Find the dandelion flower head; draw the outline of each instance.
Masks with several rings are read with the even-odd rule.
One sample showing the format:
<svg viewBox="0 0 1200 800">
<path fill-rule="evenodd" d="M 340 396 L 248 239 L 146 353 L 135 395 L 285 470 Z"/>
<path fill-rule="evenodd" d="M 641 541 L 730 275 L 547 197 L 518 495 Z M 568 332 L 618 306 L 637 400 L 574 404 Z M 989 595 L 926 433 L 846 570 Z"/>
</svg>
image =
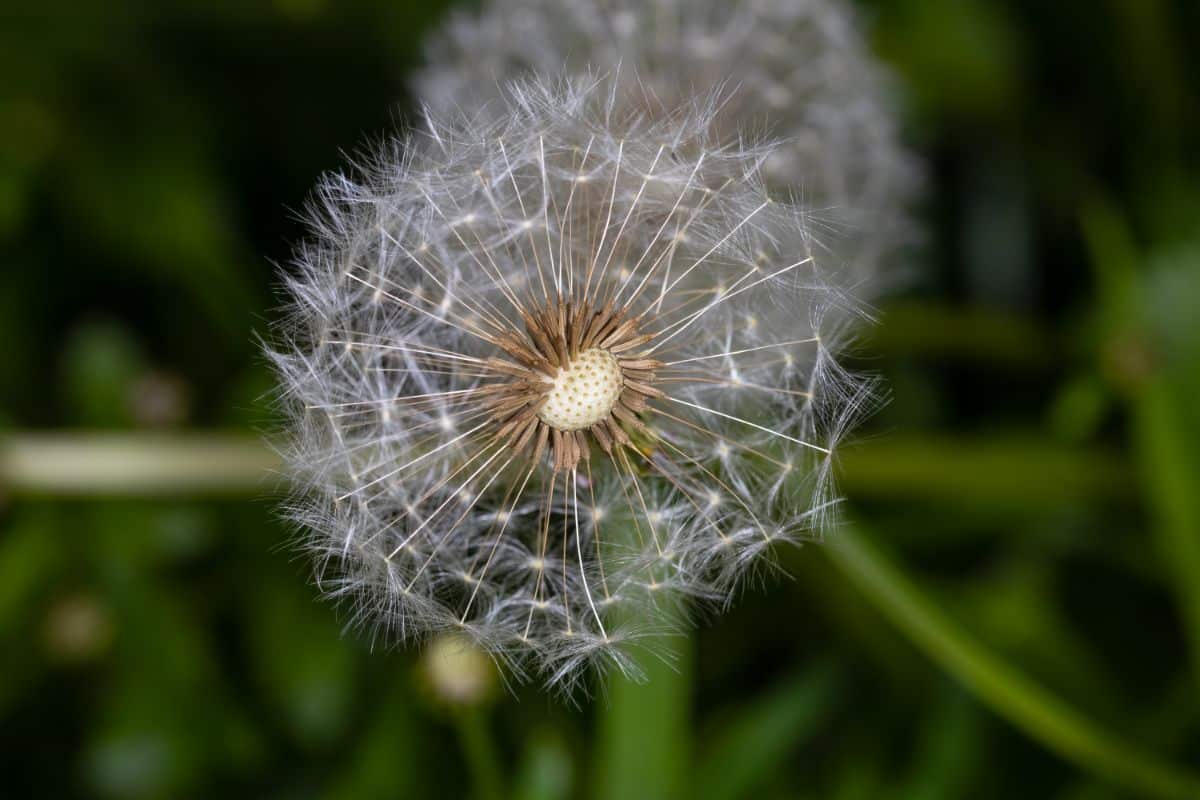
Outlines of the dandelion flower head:
<svg viewBox="0 0 1200 800">
<path fill-rule="evenodd" d="M 419 640 L 445 631 L 468 637 L 519 675 L 570 688 L 593 665 L 636 673 L 629 646 L 681 619 L 680 609 L 723 603 L 777 542 L 801 540 L 819 529 L 833 502 L 828 477 L 838 439 L 863 404 L 864 384 L 834 361 L 838 329 L 854 306 L 833 284 L 800 210 L 770 198 L 761 174 L 773 151 L 719 138 L 715 125 L 720 97 L 651 116 L 621 105 L 615 81 L 590 77 L 561 83 L 534 80 L 509 86 L 503 113 L 428 122 L 419 134 L 393 144 L 351 173 L 327 177 L 312 208 L 313 234 L 286 277 L 290 308 L 273 353 L 291 420 L 288 453 L 299 487 L 290 508 L 316 557 L 319 585 L 330 595 L 347 599 L 356 619 L 394 640 Z"/>
</svg>

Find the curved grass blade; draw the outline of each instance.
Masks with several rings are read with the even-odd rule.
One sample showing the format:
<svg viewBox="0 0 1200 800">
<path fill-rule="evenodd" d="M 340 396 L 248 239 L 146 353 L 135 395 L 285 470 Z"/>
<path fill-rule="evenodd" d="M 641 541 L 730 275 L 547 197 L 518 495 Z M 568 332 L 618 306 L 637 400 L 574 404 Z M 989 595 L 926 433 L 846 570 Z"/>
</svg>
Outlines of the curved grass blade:
<svg viewBox="0 0 1200 800">
<path fill-rule="evenodd" d="M 952 622 L 921 589 L 871 543 L 860 527 L 848 525 L 829 537 L 824 550 L 835 564 L 912 642 L 992 709 L 1051 750 L 1080 767 L 1122 785 L 1138 796 L 1160 798 L 1200 798 L 1200 777 L 1180 769 L 1097 727 L 1094 723 L 979 644 Z"/>
</svg>

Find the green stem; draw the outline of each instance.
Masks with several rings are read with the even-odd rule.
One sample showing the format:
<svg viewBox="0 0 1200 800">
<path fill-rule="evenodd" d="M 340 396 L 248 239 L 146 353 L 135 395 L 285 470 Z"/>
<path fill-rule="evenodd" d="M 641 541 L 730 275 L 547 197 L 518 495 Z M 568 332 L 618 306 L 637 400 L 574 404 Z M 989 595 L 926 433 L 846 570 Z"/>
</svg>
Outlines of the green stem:
<svg viewBox="0 0 1200 800">
<path fill-rule="evenodd" d="M 1055 446 L 1028 434 L 1014 433 L 973 440 L 937 435 L 891 436 L 883 440 L 847 446 L 839 455 L 841 468 L 840 487 L 850 496 L 901 500 L 957 498 L 975 505 L 983 503 L 1023 509 L 1057 507 L 1069 502 L 1100 497 L 1110 500 L 1133 499 L 1135 480 L 1128 466 L 1112 454 L 1101 450 Z"/>
<path fill-rule="evenodd" d="M 614 672 L 607 683 L 608 702 L 599 708 L 599 719 L 596 797 L 602 800 L 633 798 L 644 800 L 667 800 L 684 797 L 688 776 L 689 744 L 692 740 L 690 713 L 692 698 L 692 652 L 694 644 L 689 638 L 679 636 L 648 643 L 650 647 L 668 649 L 676 656 L 671 664 L 648 652 L 639 653 L 646 680 L 637 682 Z"/>
<path fill-rule="evenodd" d="M 1153 352 L 1148 373 L 1124 375 L 1133 423 L 1133 441 L 1141 475 L 1141 486 L 1152 507 L 1155 536 L 1176 596 L 1191 651 L 1193 674 L 1200 686 L 1200 502 L 1196 490 L 1200 467 L 1190 446 L 1196 436 L 1184 411 L 1195 401 L 1188 388 L 1191 383 L 1179 379 L 1195 367 L 1190 363 L 1181 363 Z M 1153 267 L 1147 265 L 1119 211 L 1101 198 L 1095 198 L 1082 210 L 1081 224 L 1099 289 L 1101 317 L 1108 337 L 1115 342 L 1135 342 L 1145 347 L 1148 326 L 1143 284 Z"/>
<path fill-rule="evenodd" d="M 1195 685 L 1200 686 L 1200 496 L 1196 493 L 1200 472 L 1196 467 L 1186 426 L 1180 423 L 1182 395 L 1172 391 L 1165 378 L 1157 376 L 1148 381 L 1133 402 L 1133 413 L 1136 451 L 1143 470 L 1143 485 L 1155 517 L 1155 529 L 1167 572 L 1171 576 L 1191 652 Z"/>
<path fill-rule="evenodd" d="M 928 656 L 970 689 L 980 700 L 1045 746 L 1081 767 L 1127 787 L 1139 796 L 1162 798 L 1200 798 L 1200 777 L 1183 771 L 1102 730 L 1057 697 L 972 640 L 858 530 L 849 526 L 828 537 L 826 551 L 845 576 Z"/>
<path fill-rule="evenodd" d="M 15 494 L 69 496 L 257 493 L 272 490 L 278 483 L 279 459 L 257 439 L 245 435 L 212 433 L 164 434 L 62 431 L 47 433 L 15 433 L 0 437 L 0 491 Z"/>
<path fill-rule="evenodd" d="M 280 460 L 257 438 L 242 434 L 198 433 L 184 434 L 106 433 L 66 431 L 47 433 L 19 433 L 0 436 L 0 492 L 38 496 L 139 496 L 179 493 L 202 494 L 265 494 L 279 488 Z M 1132 480 L 1127 465 L 1107 452 L 1059 447 L 1015 434 L 976 440 L 938 436 L 892 437 L 847 448 L 841 455 L 844 490 L 855 497 L 961 497 L 980 502 L 1027 508 L 1033 503 L 1055 505 L 1074 498 L 1130 498 Z"/>
<path fill-rule="evenodd" d="M 504 782 L 500 759 L 483 710 L 476 706 L 459 709 L 455 712 L 455 720 L 460 742 L 471 776 L 473 795 L 479 800 L 501 800 L 504 795 Z"/>
</svg>

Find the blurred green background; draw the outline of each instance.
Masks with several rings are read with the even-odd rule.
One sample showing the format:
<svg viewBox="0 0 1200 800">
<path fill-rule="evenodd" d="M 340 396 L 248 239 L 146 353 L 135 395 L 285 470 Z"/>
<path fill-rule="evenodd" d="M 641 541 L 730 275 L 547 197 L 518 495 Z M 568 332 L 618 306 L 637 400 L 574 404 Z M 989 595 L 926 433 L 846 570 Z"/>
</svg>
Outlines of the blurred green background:
<svg viewBox="0 0 1200 800">
<path fill-rule="evenodd" d="M 0 795 L 60 797 L 903 798 L 1049 798 L 1200 797 L 1200 343 L 1200 5 L 1187 0 L 879 0 L 866 4 L 877 49 L 907 84 L 905 131 L 929 163 L 925 248 L 910 260 L 907 288 L 882 304 L 880 325 L 864 335 L 859 366 L 883 373 L 893 398 L 842 458 L 851 522 L 824 544 L 780 554 L 792 578 L 772 577 L 675 647 L 676 669 L 653 665 L 649 685 L 610 684 L 576 707 L 533 688 L 493 686 L 483 700 L 456 703 L 434 679 L 440 667 L 342 631 L 336 608 L 321 602 L 281 523 L 257 435 L 274 424 L 266 397 L 272 382 L 253 337 L 274 319 L 276 271 L 303 230 L 297 214 L 317 176 L 412 117 L 404 81 L 447 3 L 361 0 L 17 3 L 0 12 L 0 650 Z"/>
</svg>

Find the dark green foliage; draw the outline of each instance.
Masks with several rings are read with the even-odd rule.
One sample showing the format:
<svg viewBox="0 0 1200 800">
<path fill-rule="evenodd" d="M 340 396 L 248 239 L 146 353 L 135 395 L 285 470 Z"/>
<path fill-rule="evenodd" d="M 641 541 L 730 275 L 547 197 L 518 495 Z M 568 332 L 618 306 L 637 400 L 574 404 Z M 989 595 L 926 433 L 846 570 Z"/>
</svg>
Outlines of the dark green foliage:
<svg viewBox="0 0 1200 800">
<path fill-rule="evenodd" d="M 412 653 L 391 651 L 362 631 L 343 635 L 337 610 L 321 602 L 264 485 L 239 498 L 68 499 L 21 495 L 0 484 L 0 769 L 5 797 L 483 797 L 530 798 L 1095 798 L 1187 795 L 1194 783 L 1179 771 L 1200 762 L 1200 309 L 1200 10 L 1187 0 L 878 0 L 868 3 L 880 52 L 907 81 L 910 137 L 928 159 L 927 242 L 910 260 L 915 281 L 883 307 L 880 326 L 862 338 L 863 365 L 883 372 L 894 397 L 843 462 L 855 527 L 832 543 L 778 555 L 795 581 L 768 576 L 694 636 L 665 644 L 676 666 L 648 660 L 649 684 L 600 686 L 578 709 L 520 687 L 475 710 L 447 709 L 429 694 Z M 268 373 L 252 336 L 273 320 L 275 269 L 304 231 L 296 216 L 317 176 L 412 115 L 404 84 L 423 33 L 446 5 L 389 0 L 145 3 L 86 0 L 69 5 L 20 3 L 0 16 L 0 420 L 5 430 L 81 428 L 138 433 L 229 430 L 250 436 L 271 425 Z M 473 756 L 498 763 L 502 778 L 479 784 Z"/>
</svg>

